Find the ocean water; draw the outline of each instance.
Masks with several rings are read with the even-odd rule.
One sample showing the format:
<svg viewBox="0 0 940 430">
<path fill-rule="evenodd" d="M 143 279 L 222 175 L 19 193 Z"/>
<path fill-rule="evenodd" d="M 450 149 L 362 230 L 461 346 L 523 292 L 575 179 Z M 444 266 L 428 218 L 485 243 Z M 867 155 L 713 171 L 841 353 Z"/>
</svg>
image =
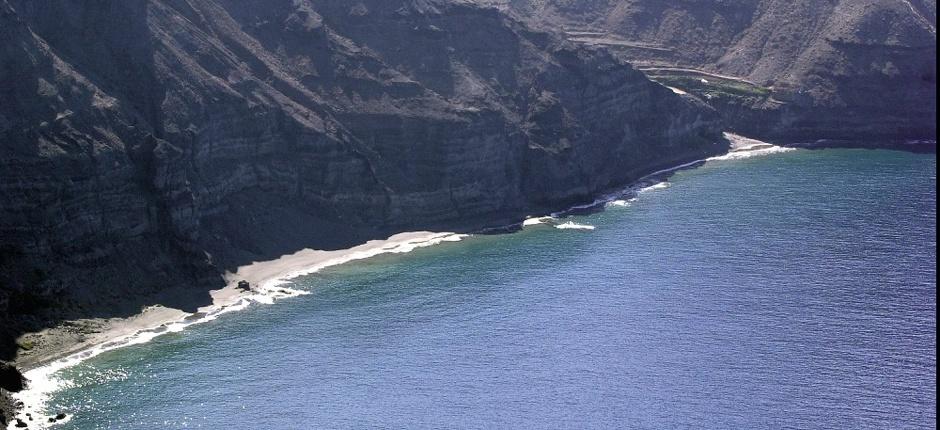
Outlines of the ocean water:
<svg viewBox="0 0 940 430">
<path fill-rule="evenodd" d="M 859 150 L 798 151 L 739 160 L 712 161 L 700 168 L 678 172 L 665 183 L 615 203 L 604 212 L 558 221 L 567 227 L 531 223 L 520 234 L 473 237 L 401 255 L 387 255 L 332 268 L 295 280 L 293 286 L 312 294 L 257 306 L 144 344 L 105 353 L 57 375 L 67 385 L 50 398 L 48 411 L 75 414 L 61 429 L 266 428 L 936 428 L 936 156 Z"/>
</svg>

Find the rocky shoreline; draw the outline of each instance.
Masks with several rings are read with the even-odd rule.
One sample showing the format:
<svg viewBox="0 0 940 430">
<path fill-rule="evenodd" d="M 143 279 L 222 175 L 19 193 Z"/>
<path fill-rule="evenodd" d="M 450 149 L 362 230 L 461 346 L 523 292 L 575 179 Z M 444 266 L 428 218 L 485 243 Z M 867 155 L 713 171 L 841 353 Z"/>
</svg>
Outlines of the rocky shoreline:
<svg viewBox="0 0 940 430">
<path fill-rule="evenodd" d="M 21 373 L 16 367 L 0 362 L 0 425 L 5 427 L 16 413 L 18 404 L 10 397 L 11 391 L 20 391 L 25 387 L 26 383 Z"/>
<path fill-rule="evenodd" d="M 13 360 L 20 335 L 62 325 L 63 321 L 127 318 L 154 304 L 192 312 L 211 301 L 205 292 L 225 286 L 219 275 L 251 262 L 270 260 L 305 248 L 342 249 L 402 231 L 467 229 L 467 223 L 497 224 L 538 209 L 586 200 L 601 190 L 632 180 L 643 168 L 710 153 L 722 130 L 719 116 L 702 103 L 677 96 L 603 50 L 586 50 L 496 11 L 463 2 L 366 0 L 351 17 L 346 2 L 277 0 L 261 2 L 190 1 L 185 9 L 174 2 L 151 1 L 108 5 L 68 1 L 40 8 L 28 0 L 0 0 L 0 29 L 15 50 L 0 52 L 2 82 L 30 81 L 11 89 L 0 106 L 0 301 L 0 360 Z M 99 30 L 92 38 L 85 25 Z"/>
<path fill-rule="evenodd" d="M 146 309 L 143 313 L 123 318 L 103 319 L 99 318 L 70 320 L 38 332 L 26 333 L 18 338 L 19 352 L 10 368 L 22 377 L 19 371 L 26 372 L 71 355 L 82 352 L 120 337 L 174 322 L 186 315 L 184 311 L 160 307 Z M 251 285 L 260 285 L 269 280 L 316 265 L 327 257 L 303 256 L 303 252 L 261 263 L 244 266 L 225 276 L 229 286 L 222 290 L 223 302 L 230 305 L 245 295 L 236 288 L 237 280 L 248 279 Z M 612 185 L 590 198 L 603 195 L 609 190 L 621 190 L 656 172 L 663 173 L 677 167 L 704 160 L 708 157 L 722 154 L 735 147 L 733 143 L 725 141 L 722 145 L 715 145 L 713 150 L 653 165 L 630 173 L 634 179 L 626 183 Z M 519 226 L 530 213 L 519 212 L 502 216 L 443 224 L 439 226 L 459 227 L 451 230 L 466 232 L 481 232 L 488 234 L 511 232 L 516 229 L 496 226 Z M 9 391 L 0 391 L 0 422 L 13 420 L 18 414 L 22 414 L 22 404 L 14 404 Z M 405 233 L 394 236 L 386 241 L 374 241 L 364 245 L 336 251 L 314 251 L 327 254 L 341 256 L 346 254 L 367 251 L 404 237 L 409 238 L 422 233 Z M 532 207 L 532 213 L 551 213 L 585 203 L 585 199 L 568 201 L 556 206 Z M 193 302 L 189 307 L 200 306 L 203 302 Z M 24 343 L 29 345 L 28 351 L 21 348 Z M 197 313 L 205 312 L 205 309 L 197 309 Z M 29 380 L 22 380 L 27 388 Z"/>
<path fill-rule="evenodd" d="M 186 314 L 179 310 L 154 308 L 129 318 L 95 319 L 67 321 L 60 325 L 40 332 L 24 335 L 20 340 L 31 345 L 29 350 L 21 350 L 15 362 L 16 367 L 7 365 L 2 382 L 15 386 L 19 380 L 21 385 L 27 383 L 17 369 L 27 371 L 138 331 L 151 329 L 180 320 Z M 257 286 L 273 279 L 282 278 L 330 260 L 383 247 L 411 238 L 430 237 L 431 233 L 409 233 L 390 238 L 386 241 L 378 241 L 345 250 L 329 251 L 306 251 L 267 262 L 254 263 L 226 276 L 230 285 L 217 296 L 216 305 L 229 305 L 247 295 L 236 288 L 237 280 L 245 280 L 251 285 Z M 794 143 L 785 146 L 809 149 L 818 149 L 838 147 L 905 150 L 919 152 L 936 152 L 936 142 L 898 143 L 883 144 L 842 141 L 826 141 L 810 143 Z M 768 143 L 726 133 L 728 143 L 727 150 L 708 155 L 714 156 L 759 150 L 775 146 Z M 668 174 L 677 169 L 706 159 L 697 158 L 649 169 L 635 181 L 610 189 L 616 192 L 643 180 L 651 173 Z M 10 397 L 10 391 L 4 390 L 0 392 L 0 420 L 9 420 L 22 410 L 22 404 L 17 405 Z M 516 228 L 498 227 L 480 227 L 484 224 L 470 222 L 463 231 L 485 231 L 489 234 L 511 232 Z M 514 227 L 523 221 L 516 216 L 508 223 Z M 543 213 L 553 213 L 551 209 Z"/>
</svg>

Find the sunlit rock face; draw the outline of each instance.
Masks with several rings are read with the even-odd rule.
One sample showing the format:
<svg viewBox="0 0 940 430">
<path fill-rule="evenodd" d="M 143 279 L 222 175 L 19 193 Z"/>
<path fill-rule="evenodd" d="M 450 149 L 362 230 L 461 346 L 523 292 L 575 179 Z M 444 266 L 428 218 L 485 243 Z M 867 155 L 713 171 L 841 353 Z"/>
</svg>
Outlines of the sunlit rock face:
<svg viewBox="0 0 940 430">
<path fill-rule="evenodd" d="M 936 1 L 919 0 L 705 0 L 685 1 L 631 0 L 476 0 L 517 14 L 534 25 L 561 30 L 582 43 L 606 45 L 636 66 L 693 68 L 743 79 L 755 84 L 757 92 L 729 95 L 720 87 L 699 93 L 710 96 L 709 103 L 720 110 L 731 128 L 757 136 L 793 140 L 816 139 L 936 139 Z"/>
</svg>

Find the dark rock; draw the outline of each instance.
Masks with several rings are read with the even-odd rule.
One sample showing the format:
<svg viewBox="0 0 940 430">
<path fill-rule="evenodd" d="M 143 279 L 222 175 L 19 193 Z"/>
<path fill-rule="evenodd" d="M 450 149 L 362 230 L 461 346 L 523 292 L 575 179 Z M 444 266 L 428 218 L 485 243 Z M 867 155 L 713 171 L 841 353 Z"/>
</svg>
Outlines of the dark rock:
<svg viewBox="0 0 940 430">
<path fill-rule="evenodd" d="M 5 428 L 15 415 L 17 407 L 9 396 L 9 392 L 0 388 L 0 428 Z"/>
<path fill-rule="evenodd" d="M 25 388 L 26 380 L 16 367 L 2 362 L 0 362 L 0 388 L 12 392 L 19 392 Z"/>
<path fill-rule="evenodd" d="M 17 419 L 15 425 L 15 427 L 20 428 L 27 428 L 28 426 L 29 425 L 25 422 L 19 419 Z"/>
<path fill-rule="evenodd" d="M 67 414 L 63 413 L 58 413 L 54 418 L 57 420 L 62 420 L 66 418 L 67 416 Z"/>
<path fill-rule="evenodd" d="M 251 287 L 249 282 L 243 280 L 238 282 L 237 288 L 243 290 L 243 291 L 247 291 L 251 290 Z"/>
</svg>

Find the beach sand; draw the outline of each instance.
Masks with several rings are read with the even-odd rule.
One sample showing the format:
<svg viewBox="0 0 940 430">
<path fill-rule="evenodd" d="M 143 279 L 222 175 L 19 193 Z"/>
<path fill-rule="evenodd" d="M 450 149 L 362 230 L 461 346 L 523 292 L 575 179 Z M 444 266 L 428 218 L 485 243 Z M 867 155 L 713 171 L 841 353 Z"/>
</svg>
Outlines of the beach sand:
<svg viewBox="0 0 940 430">
<path fill-rule="evenodd" d="M 235 273 L 227 273 L 225 277 L 227 287 L 209 292 L 213 300 L 211 305 L 201 308 L 194 314 L 161 306 L 148 307 L 139 314 L 128 318 L 98 319 L 88 319 L 73 321 L 58 327 L 23 336 L 24 342 L 32 346 L 29 350 L 21 352 L 15 363 L 21 369 L 27 372 L 55 361 L 144 331 L 155 330 L 170 324 L 184 322 L 237 304 L 246 299 L 267 302 L 257 295 L 271 294 L 275 298 L 283 296 L 286 290 L 275 288 L 292 278 L 312 273 L 327 267 L 386 253 L 400 253 L 442 242 L 459 240 L 461 236 L 453 233 L 443 232 L 408 232 L 394 235 L 384 240 L 375 240 L 351 248 L 329 251 L 306 249 L 274 260 L 257 262 L 239 267 Z M 238 281 L 248 281 L 254 291 L 243 291 L 237 288 Z"/>
<path fill-rule="evenodd" d="M 57 327 L 25 335 L 21 339 L 21 343 L 29 345 L 29 349 L 21 351 L 14 364 L 21 369 L 28 371 L 108 343 L 140 333 L 205 315 L 237 304 L 248 298 L 265 303 L 286 296 L 297 295 L 293 292 L 276 287 L 292 278 L 315 272 L 323 268 L 386 253 L 407 252 L 417 247 L 427 246 L 446 241 L 460 240 L 460 236 L 451 232 L 401 232 L 384 240 L 375 240 L 350 248 L 330 251 L 306 249 L 273 260 L 256 262 L 239 267 L 234 273 L 228 272 L 224 276 L 227 287 L 211 292 L 212 304 L 199 309 L 195 315 L 176 309 L 159 306 L 148 307 L 138 314 L 128 318 L 98 319 L 87 319 L 68 322 Z M 725 136 L 731 143 L 730 153 L 712 159 L 730 158 L 748 153 L 785 149 L 763 142 L 726 132 Z M 249 282 L 254 291 L 250 292 L 241 291 L 237 287 L 238 282 L 243 280 Z"/>
<path fill-rule="evenodd" d="M 59 388 L 54 373 L 104 352 L 130 345 L 143 343 L 167 333 L 178 332 L 192 325 L 210 321 L 222 314 L 247 308 L 251 303 L 270 304 L 281 299 L 307 294 L 283 285 L 293 278 L 317 272 L 324 268 L 388 253 L 406 253 L 418 248 L 462 240 L 464 235 L 445 232 L 409 232 L 394 235 L 385 240 L 375 240 L 347 249 L 329 251 L 306 249 L 274 260 L 257 262 L 240 267 L 233 273 L 224 274 L 227 287 L 210 292 L 212 304 L 198 309 L 195 313 L 159 306 L 148 307 L 138 314 L 128 318 L 73 320 L 54 328 L 21 336 L 21 342 L 30 345 L 28 349 L 21 352 L 15 363 L 24 373 L 29 382 L 27 390 L 12 395 L 14 399 L 23 403 L 19 416 L 30 413 L 35 417 L 56 411 L 43 411 L 44 403 L 50 393 Z M 246 291 L 238 288 L 239 281 L 249 281 L 252 290 Z"/>
<path fill-rule="evenodd" d="M 24 335 L 21 339 L 32 347 L 18 355 L 15 363 L 32 383 L 24 392 L 15 394 L 14 398 L 23 402 L 24 406 L 19 416 L 31 411 L 34 416 L 56 411 L 41 411 L 49 394 L 58 389 L 52 374 L 103 352 L 129 345 L 143 343 L 167 333 L 180 331 L 191 325 L 209 321 L 224 313 L 244 309 L 251 303 L 271 304 L 280 299 L 308 294 L 283 285 L 291 279 L 316 272 L 324 268 L 388 253 L 404 253 L 422 247 L 461 240 L 465 235 L 446 232 L 424 232 L 399 233 L 384 240 L 374 240 L 351 248 L 331 251 L 306 249 L 273 260 L 253 262 L 223 275 L 227 287 L 210 292 L 213 304 L 201 308 L 195 313 L 159 306 L 150 307 L 129 318 L 93 319 L 73 321 L 36 333 Z M 744 158 L 751 155 L 789 149 L 727 133 L 726 137 L 731 143 L 730 151 L 725 155 L 689 163 L 651 174 L 648 178 L 713 160 Z M 249 292 L 238 288 L 239 281 L 247 281 L 252 288 Z"/>
</svg>

